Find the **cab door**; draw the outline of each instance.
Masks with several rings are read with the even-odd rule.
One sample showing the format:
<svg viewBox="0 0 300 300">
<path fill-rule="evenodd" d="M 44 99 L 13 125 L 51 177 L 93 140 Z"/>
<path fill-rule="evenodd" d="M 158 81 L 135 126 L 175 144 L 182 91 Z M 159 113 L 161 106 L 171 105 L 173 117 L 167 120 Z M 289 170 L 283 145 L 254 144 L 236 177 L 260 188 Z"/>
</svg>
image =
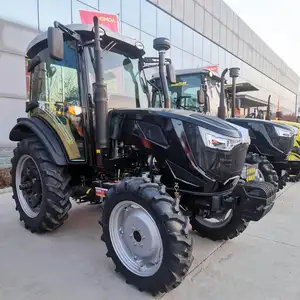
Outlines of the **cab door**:
<svg viewBox="0 0 300 300">
<path fill-rule="evenodd" d="M 74 42 L 65 41 L 64 60 L 60 61 L 56 61 L 50 58 L 46 49 L 39 53 L 41 61 L 34 69 L 31 74 L 30 97 L 28 106 L 34 107 L 30 112 L 30 116 L 37 116 L 44 119 L 52 127 L 59 137 L 65 148 L 70 161 L 86 161 L 86 154 L 85 139 L 83 133 L 83 114 L 82 95 L 80 82 L 82 77 L 78 65 L 79 59 Z"/>
</svg>

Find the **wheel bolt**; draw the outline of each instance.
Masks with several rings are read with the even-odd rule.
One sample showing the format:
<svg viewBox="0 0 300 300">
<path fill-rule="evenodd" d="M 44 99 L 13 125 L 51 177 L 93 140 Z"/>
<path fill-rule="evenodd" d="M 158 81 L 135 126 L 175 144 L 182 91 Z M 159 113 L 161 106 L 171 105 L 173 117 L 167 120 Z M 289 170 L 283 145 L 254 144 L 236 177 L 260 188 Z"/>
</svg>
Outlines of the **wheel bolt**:
<svg viewBox="0 0 300 300">
<path fill-rule="evenodd" d="M 140 247 L 143 247 L 143 243 L 140 243 Z"/>
<path fill-rule="evenodd" d="M 135 242 L 134 245 L 135 246 L 138 244 Z"/>
</svg>

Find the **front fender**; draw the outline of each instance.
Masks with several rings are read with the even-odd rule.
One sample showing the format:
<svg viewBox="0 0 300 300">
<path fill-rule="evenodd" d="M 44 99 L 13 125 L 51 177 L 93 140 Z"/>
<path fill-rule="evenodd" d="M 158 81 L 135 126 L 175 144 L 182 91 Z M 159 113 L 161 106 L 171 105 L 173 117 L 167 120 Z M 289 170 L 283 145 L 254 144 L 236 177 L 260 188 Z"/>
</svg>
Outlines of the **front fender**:
<svg viewBox="0 0 300 300">
<path fill-rule="evenodd" d="M 20 141 L 26 138 L 34 136 L 38 137 L 45 147 L 52 159 L 54 163 L 60 166 L 64 166 L 68 164 L 67 154 L 64 148 L 56 135 L 46 123 L 36 117 L 31 117 L 29 118 L 21 118 L 17 119 L 17 123 L 10 132 L 9 137 L 10 140 L 15 142 Z"/>
</svg>

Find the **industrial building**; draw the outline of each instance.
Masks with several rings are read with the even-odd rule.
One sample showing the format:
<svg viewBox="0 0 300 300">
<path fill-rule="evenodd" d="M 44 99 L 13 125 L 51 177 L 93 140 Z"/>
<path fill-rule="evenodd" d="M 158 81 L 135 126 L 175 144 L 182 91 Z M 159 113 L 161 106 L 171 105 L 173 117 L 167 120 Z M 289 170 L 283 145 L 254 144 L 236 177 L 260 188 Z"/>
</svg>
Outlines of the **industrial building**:
<svg viewBox="0 0 300 300">
<path fill-rule="evenodd" d="M 299 87 L 299 77 L 239 16 L 235 14 L 223 0 L 103 0 L 12 0 L 8 1 L 0 0 L 0 101 L 2 108 L 0 112 L 1 123 L 0 132 L 0 164 L 8 164 L 7 155 L 11 150 L 11 144 L 8 139 L 9 131 L 15 123 L 17 117 L 25 116 L 25 102 L 28 96 L 28 79 L 26 82 L 25 61 L 25 52 L 28 42 L 40 31 L 46 30 L 55 20 L 65 24 L 76 23 L 82 23 L 88 11 L 113 15 L 112 19 L 107 18 L 105 22 L 112 22 L 115 29 L 127 36 L 141 40 L 144 44 L 147 55 L 152 56 L 156 54 L 152 47 L 154 37 L 162 36 L 170 39 L 172 46 L 169 54 L 176 69 L 210 66 L 214 66 L 220 74 L 225 67 L 240 67 L 240 82 L 249 82 L 258 89 L 243 97 L 254 101 L 265 102 L 270 94 L 273 108 L 279 104 L 282 111 L 288 114 L 296 113 L 296 100 Z"/>
</svg>

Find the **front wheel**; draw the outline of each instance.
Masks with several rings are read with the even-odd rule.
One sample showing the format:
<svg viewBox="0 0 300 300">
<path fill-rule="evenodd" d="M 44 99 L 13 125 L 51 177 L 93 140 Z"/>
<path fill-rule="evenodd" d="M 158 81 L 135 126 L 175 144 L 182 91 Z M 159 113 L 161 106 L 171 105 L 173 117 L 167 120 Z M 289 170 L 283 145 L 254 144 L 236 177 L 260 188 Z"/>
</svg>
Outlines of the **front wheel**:
<svg viewBox="0 0 300 300">
<path fill-rule="evenodd" d="M 104 206 L 102 218 L 103 230 L 102 239 L 105 243 L 108 251 L 106 255 L 112 259 L 116 267 L 116 271 L 121 273 L 126 279 L 127 283 L 135 285 L 138 289 L 154 294 L 161 292 L 167 292 L 179 285 L 188 272 L 193 260 L 192 251 L 193 241 L 189 233 L 189 219 L 181 214 L 178 203 L 166 193 L 165 189 L 142 178 L 130 178 L 122 181 L 109 191 Z"/>
<path fill-rule="evenodd" d="M 191 223 L 193 230 L 197 231 L 200 236 L 216 241 L 221 240 L 227 240 L 232 239 L 236 237 L 240 234 L 247 228 L 248 224 L 245 219 L 242 218 L 237 210 L 230 209 L 214 217 L 206 217 L 198 214 L 192 217 Z"/>
</svg>

